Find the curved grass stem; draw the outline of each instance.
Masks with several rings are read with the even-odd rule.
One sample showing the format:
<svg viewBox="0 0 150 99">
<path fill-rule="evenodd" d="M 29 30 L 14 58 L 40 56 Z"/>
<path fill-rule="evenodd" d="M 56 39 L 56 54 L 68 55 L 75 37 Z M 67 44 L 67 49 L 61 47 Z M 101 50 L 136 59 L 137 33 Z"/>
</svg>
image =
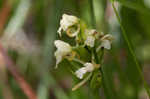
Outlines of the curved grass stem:
<svg viewBox="0 0 150 99">
<path fill-rule="evenodd" d="M 120 25 L 122 32 L 121 32 L 126 43 L 128 47 L 129 51 L 130 52 L 133 59 L 135 63 L 137 69 L 139 73 L 141 79 L 144 85 L 144 87 L 146 90 L 149 97 L 150 99 L 150 91 L 148 85 L 145 80 L 141 70 L 140 67 L 140 65 L 138 61 L 135 53 L 128 38 L 125 30 L 122 24 L 121 19 L 114 4 L 112 1 L 112 6 L 115 13 L 118 21 Z"/>
</svg>

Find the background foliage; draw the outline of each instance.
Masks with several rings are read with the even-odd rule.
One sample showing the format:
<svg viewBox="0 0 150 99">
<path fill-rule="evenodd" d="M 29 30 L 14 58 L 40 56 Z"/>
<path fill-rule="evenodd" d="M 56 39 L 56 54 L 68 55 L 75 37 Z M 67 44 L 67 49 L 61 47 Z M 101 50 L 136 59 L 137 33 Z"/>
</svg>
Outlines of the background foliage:
<svg viewBox="0 0 150 99">
<path fill-rule="evenodd" d="M 91 4 L 90 0 L 0 0 L 0 42 L 7 51 L 11 59 L 16 65 L 15 67 L 24 78 L 26 82 L 28 82 L 35 92 L 38 98 L 39 99 L 149 99 L 142 82 L 141 77 L 135 64 L 131 54 L 122 35 L 122 31 L 119 23 L 116 17 L 110 1 L 104 0 L 93 0 L 94 16 L 92 15 L 91 10 Z M 99 32 L 109 33 L 113 35 L 115 39 L 112 45 L 112 49 L 110 51 L 106 51 L 104 56 L 103 73 L 103 81 L 101 87 L 99 90 L 98 95 L 95 95 L 88 85 L 88 84 L 80 88 L 79 90 L 72 92 L 71 89 L 75 82 L 73 82 L 72 77 L 70 73 L 65 67 L 71 65 L 64 61 L 62 65 L 58 70 L 54 69 L 55 63 L 54 52 L 55 48 L 53 42 L 56 39 L 60 39 L 57 34 L 57 30 L 59 26 L 59 22 L 63 13 L 74 15 L 80 18 L 91 28 L 95 17 L 96 21 L 96 27 Z M 131 43 L 135 53 L 137 57 L 141 67 L 142 73 L 147 83 L 150 84 L 149 72 L 150 70 L 150 17 L 150 0 L 115 0 L 114 3 L 117 10 L 121 19 L 122 24 L 127 35 L 127 37 Z M 4 63 L 4 59 L 0 57 L 0 99 L 26 99 L 28 98 L 20 85 L 17 81 L 12 73 L 6 63 Z M 72 42 L 70 39 L 67 41 Z"/>
</svg>

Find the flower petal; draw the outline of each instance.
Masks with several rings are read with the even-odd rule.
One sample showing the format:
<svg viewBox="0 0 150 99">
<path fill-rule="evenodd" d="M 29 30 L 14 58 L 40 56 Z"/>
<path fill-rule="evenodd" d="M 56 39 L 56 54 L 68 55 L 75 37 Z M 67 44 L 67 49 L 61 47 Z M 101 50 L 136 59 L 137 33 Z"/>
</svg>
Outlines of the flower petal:
<svg viewBox="0 0 150 99">
<path fill-rule="evenodd" d="M 79 19 L 76 17 L 71 15 L 63 14 L 62 19 L 60 21 L 60 26 L 57 32 L 58 32 L 61 37 L 61 31 L 64 30 L 62 31 L 67 31 L 68 28 L 74 25 L 79 23 Z"/>
<path fill-rule="evenodd" d="M 56 67 L 57 69 L 58 65 L 62 60 L 62 55 L 59 54 L 62 54 L 58 52 L 60 51 L 57 51 L 53 54 L 55 54 L 56 60 Z"/>
<path fill-rule="evenodd" d="M 94 67 L 92 63 L 85 63 L 84 65 L 87 71 L 88 72 L 92 72 L 94 69 Z"/>
<path fill-rule="evenodd" d="M 108 40 L 103 40 L 101 46 L 101 47 L 105 47 L 104 48 L 109 50 L 110 48 L 111 50 L 111 42 Z"/>
<path fill-rule="evenodd" d="M 94 47 L 95 41 L 95 37 L 91 36 L 87 36 L 86 41 L 85 39 L 85 43 L 87 46 Z"/>
<path fill-rule="evenodd" d="M 75 73 L 78 78 L 81 79 L 82 79 L 84 75 L 87 71 L 85 67 L 81 67 L 83 68 L 78 69 Z"/>
<path fill-rule="evenodd" d="M 114 39 L 112 35 L 111 34 L 108 34 L 104 35 L 101 39 L 102 41 L 108 39 L 106 40 L 112 41 Z"/>
<path fill-rule="evenodd" d="M 71 51 L 71 46 L 67 43 L 63 41 L 59 40 L 55 40 L 54 43 L 57 49 L 58 50 L 62 52 L 66 52 L 67 53 Z"/>
<path fill-rule="evenodd" d="M 62 61 L 63 57 L 70 53 L 72 50 L 71 46 L 67 43 L 63 41 L 59 40 L 55 40 L 54 43 L 57 49 L 55 53 L 54 52 L 56 59 L 56 67 L 57 69 L 57 65 Z"/>
</svg>

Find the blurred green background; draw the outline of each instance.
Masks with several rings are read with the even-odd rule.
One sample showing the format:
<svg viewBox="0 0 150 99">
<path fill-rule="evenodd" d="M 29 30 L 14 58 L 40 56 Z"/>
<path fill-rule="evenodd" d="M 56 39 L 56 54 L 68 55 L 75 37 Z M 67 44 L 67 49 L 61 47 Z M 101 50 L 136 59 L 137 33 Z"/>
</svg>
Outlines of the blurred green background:
<svg viewBox="0 0 150 99">
<path fill-rule="evenodd" d="M 109 33 L 113 35 L 115 39 L 112 44 L 112 49 L 105 52 L 103 68 L 103 73 L 104 78 L 100 89 L 99 90 L 99 98 L 96 97 L 93 92 L 90 88 L 88 83 L 76 91 L 71 91 L 72 85 L 76 84 L 72 79 L 73 77 L 65 67 L 65 66 L 70 64 L 64 64 L 57 69 L 54 69 L 55 65 L 55 61 L 54 54 L 55 48 L 53 43 L 55 39 L 61 39 L 58 35 L 57 31 L 61 17 L 64 13 L 76 16 L 80 18 L 92 29 L 92 23 L 94 18 L 91 18 L 90 0 L 0 0 L 0 42 L 6 50 L 11 59 L 16 65 L 15 67 L 33 89 L 37 95 L 38 99 L 149 99 L 147 94 L 145 90 L 137 69 L 129 51 L 121 34 L 121 29 L 110 2 L 109 0 L 93 0 L 93 4 L 96 22 L 96 27 L 99 32 Z M 128 38 L 132 44 L 134 50 L 139 61 L 141 65 L 141 69 L 144 77 L 147 83 L 150 84 L 150 16 L 150 0 L 117 0 L 114 2 L 121 19 L 122 23 L 125 29 Z M 8 68 L 9 68 L 0 54 L 0 99 L 28 99 L 28 98 Z"/>
</svg>

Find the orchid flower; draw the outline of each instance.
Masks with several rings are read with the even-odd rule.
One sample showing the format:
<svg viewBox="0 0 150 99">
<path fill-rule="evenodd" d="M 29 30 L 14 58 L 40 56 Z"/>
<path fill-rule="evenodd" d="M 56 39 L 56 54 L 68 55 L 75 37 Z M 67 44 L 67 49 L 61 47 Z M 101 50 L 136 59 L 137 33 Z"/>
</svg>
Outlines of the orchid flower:
<svg viewBox="0 0 150 99">
<path fill-rule="evenodd" d="M 72 50 L 71 46 L 67 43 L 63 41 L 59 40 L 55 40 L 54 43 L 57 49 L 54 54 L 56 58 L 56 67 L 57 69 L 57 65 L 62 61 L 63 57 L 70 53 Z"/>
<path fill-rule="evenodd" d="M 71 15 L 63 14 L 62 18 L 60 22 L 60 26 L 57 32 L 58 32 L 61 37 L 62 31 L 69 32 L 67 33 L 70 37 L 74 37 L 77 36 L 78 32 L 79 34 L 80 29 L 79 25 L 78 22 L 79 24 L 79 19 L 76 17 Z M 73 26 L 77 26 L 77 28 L 74 32 L 73 30 L 71 34 L 70 32 L 71 30 L 69 29 Z"/>
</svg>

